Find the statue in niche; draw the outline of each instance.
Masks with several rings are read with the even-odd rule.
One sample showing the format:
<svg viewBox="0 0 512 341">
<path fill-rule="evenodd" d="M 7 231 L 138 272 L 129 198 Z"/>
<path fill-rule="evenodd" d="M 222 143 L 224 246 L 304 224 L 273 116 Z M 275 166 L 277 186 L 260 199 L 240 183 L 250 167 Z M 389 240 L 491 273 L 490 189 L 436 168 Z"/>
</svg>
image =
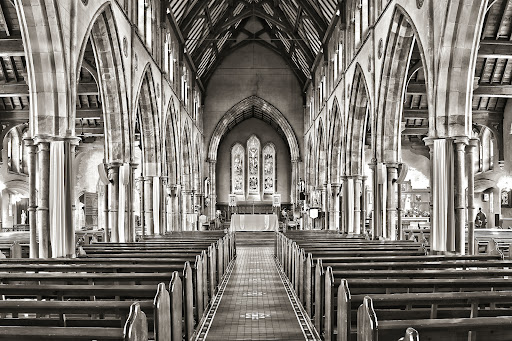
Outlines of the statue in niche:
<svg viewBox="0 0 512 341">
<path fill-rule="evenodd" d="M 21 223 L 22 225 L 26 224 L 27 216 L 26 212 L 25 210 L 21 210 Z"/>
</svg>

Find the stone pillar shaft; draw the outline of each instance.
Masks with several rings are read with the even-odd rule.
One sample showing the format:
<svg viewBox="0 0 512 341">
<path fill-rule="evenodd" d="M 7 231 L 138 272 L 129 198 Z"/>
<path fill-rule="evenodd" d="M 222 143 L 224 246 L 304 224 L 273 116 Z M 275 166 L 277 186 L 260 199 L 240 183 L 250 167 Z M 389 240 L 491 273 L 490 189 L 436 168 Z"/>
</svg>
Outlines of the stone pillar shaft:
<svg viewBox="0 0 512 341">
<path fill-rule="evenodd" d="M 474 194 L 474 183 L 475 173 L 474 169 L 475 157 L 475 150 L 478 144 L 478 139 L 470 139 L 466 154 L 468 162 L 467 176 L 468 182 L 468 191 L 467 196 L 468 200 L 467 204 L 468 214 L 468 251 L 470 255 L 475 255 L 475 246 L 474 231 L 475 227 L 474 222 L 475 215 Z"/>
<path fill-rule="evenodd" d="M 66 223 L 65 230 L 66 239 L 65 243 L 66 247 L 66 257 L 70 258 L 75 256 L 75 230 L 72 203 L 74 203 L 75 193 L 75 181 L 76 176 L 73 167 L 75 159 L 75 154 L 76 144 L 78 144 L 78 140 L 74 141 L 71 140 L 64 143 L 69 144 L 69 148 L 66 148 L 67 155 L 65 155 L 66 165 L 65 182 L 66 200 L 64 200 L 65 210 L 65 219 Z"/>
<path fill-rule="evenodd" d="M 29 187 L 29 197 L 28 216 L 29 220 L 30 240 L 30 258 L 38 258 L 39 253 L 37 239 L 36 211 L 37 207 L 36 183 L 37 171 L 36 167 L 37 165 L 37 151 L 32 139 L 25 140 L 27 148 L 28 156 Z"/>
<path fill-rule="evenodd" d="M 354 234 L 361 234 L 361 198 L 362 180 L 360 176 L 354 176 Z"/>
<path fill-rule="evenodd" d="M 456 240 L 455 251 L 461 255 L 465 254 L 465 211 L 466 207 L 465 200 L 465 158 L 465 147 L 467 144 L 467 139 L 459 139 L 454 141 L 455 154 L 454 155 L 454 174 L 455 204 L 455 242 Z"/>
<path fill-rule="evenodd" d="M 387 185 L 386 208 L 386 237 L 391 240 L 396 240 L 396 223 L 397 201 L 396 194 L 397 190 L 398 168 L 398 164 L 387 164 Z"/>
<path fill-rule="evenodd" d="M 329 216 L 330 214 L 329 221 L 329 229 L 332 230 L 339 230 L 339 198 L 340 184 L 336 183 L 332 183 L 331 186 L 330 201 Z"/>
<path fill-rule="evenodd" d="M 216 209 L 216 160 L 211 160 L 208 162 L 209 166 L 209 174 L 210 184 L 209 193 L 206 193 L 209 195 L 210 201 L 209 217 L 211 221 L 212 220 L 215 219 Z"/>
<path fill-rule="evenodd" d="M 154 232 L 153 215 L 153 177 L 149 176 L 144 176 L 144 183 L 143 181 L 144 187 L 144 215 L 145 235 L 154 235 L 155 231 Z"/>
<path fill-rule="evenodd" d="M 51 250 L 50 245 L 49 205 L 49 193 L 50 153 L 49 148 L 50 142 L 42 141 L 37 143 L 38 149 L 38 168 L 39 182 L 37 216 L 37 223 L 39 235 L 39 258 L 49 258 Z"/>
<path fill-rule="evenodd" d="M 366 234 L 366 227 L 367 207 L 367 199 L 366 201 L 367 196 L 367 192 L 366 185 L 367 177 L 363 175 L 361 185 L 361 227 L 362 233 Z"/>
<path fill-rule="evenodd" d="M 116 163 L 108 165 L 108 172 L 109 178 L 111 182 L 108 186 L 108 200 L 109 208 L 108 223 L 110 231 L 110 242 L 119 242 L 119 181 L 119 164 Z"/>
</svg>

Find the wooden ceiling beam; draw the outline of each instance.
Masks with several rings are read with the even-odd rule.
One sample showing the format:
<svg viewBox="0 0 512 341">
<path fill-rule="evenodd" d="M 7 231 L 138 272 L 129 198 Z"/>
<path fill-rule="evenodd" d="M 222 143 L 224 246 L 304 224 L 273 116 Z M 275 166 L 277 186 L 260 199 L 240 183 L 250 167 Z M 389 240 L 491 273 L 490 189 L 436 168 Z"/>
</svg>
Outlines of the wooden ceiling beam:
<svg viewBox="0 0 512 341">
<path fill-rule="evenodd" d="M 185 38 L 188 37 L 188 34 L 192 28 L 194 23 L 196 20 L 198 15 L 203 11 L 205 7 L 207 7 L 209 1 L 205 0 L 198 0 L 194 5 L 187 13 L 183 19 L 181 20 L 182 26 L 182 33 Z"/>
<path fill-rule="evenodd" d="M 12 82 L 10 83 L 0 83 L 0 97 L 12 97 L 29 96 L 29 86 L 24 82 Z M 99 91 L 96 83 L 92 82 L 93 83 L 79 83 L 77 91 L 78 95 L 98 95 Z"/>
<path fill-rule="evenodd" d="M 310 17 L 318 32 L 319 37 L 323 37 L 324 36 L 328 26 L 325 20 L 321 14 L 317 12 L 315 8 L 310 4 L 308 0 L 297 0 L 298 5 L 302 7 L 309 17 Z"/>
<path fill-rule="evenodd" d="M 495 59 L 512 59 L 512 41 L 481 41 L 478 53 L 478 58 Z"/>
<path fill-rule="evenodd" d="M 0 39 L 0 57 L 14 57 L 19 56 L 17 57 L 25 56 L 25 52 L 22 40 L 21 38 L 3 38 L 5 39 Z"/>
</svg>

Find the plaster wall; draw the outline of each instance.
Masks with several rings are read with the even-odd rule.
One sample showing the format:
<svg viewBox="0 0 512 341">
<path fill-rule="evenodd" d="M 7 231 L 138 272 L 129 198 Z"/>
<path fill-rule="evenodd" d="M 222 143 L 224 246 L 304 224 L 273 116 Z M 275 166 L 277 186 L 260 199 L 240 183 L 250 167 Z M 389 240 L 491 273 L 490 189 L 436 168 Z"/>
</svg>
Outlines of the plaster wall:
<svg viewBox="0 0 512 341">
<path fill-rule="evenodd" d="M 235 51 L 224 59 L 212 76 L 207 86 L 204 107 L 204 140 L 205 146 L 203 150 L 207 150 L 214 129 L 220 119 L 233 105 L 250 96 L 255 95 L 267 101 L 280 110 L 289 122 L 297 137 L 302 157 L 303 151 L 303 108 L 301 88 L 293 72 L 281 57 L 270 50 L 256 43 L 252 43 Z M 219 199 L 224 199 L 219 195 Z"/>
</svg>

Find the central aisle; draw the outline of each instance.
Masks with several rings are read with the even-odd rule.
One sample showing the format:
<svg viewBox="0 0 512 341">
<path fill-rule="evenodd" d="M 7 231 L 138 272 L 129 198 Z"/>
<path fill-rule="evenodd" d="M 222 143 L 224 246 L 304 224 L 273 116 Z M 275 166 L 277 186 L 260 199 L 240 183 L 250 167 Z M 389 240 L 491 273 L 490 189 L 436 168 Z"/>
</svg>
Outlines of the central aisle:
<svg viewBox="0 0 512 341">
<path fill-rule="evenodd" d="M 304 334 L 311 335 L 307 329 L 303 332 L 284 285 L 278 272 L 273 256 L 273 248 L 265 247 L 237 247 L 237 256 L 234 267 L 210 327 L 206 334 L 206 340 L 292 340 L 313 340 Z"/>
</svg>

